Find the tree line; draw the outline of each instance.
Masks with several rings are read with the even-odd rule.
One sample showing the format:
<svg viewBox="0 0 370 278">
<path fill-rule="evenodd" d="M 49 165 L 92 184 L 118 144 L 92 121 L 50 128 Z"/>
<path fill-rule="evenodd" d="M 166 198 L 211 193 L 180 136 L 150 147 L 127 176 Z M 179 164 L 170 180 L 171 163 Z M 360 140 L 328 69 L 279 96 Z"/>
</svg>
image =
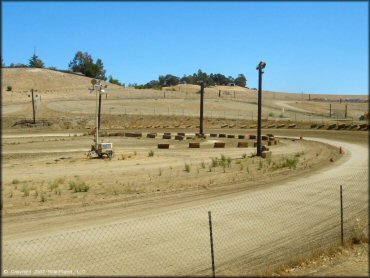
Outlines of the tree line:
<svg viewBox="0 0 370 278">
<path fill-rule="evenodd" d="M 135 88 L 148 88 L 159 89 L 163 87 L 170 86 L 175 86 L 179 84 L 193 84 L 195 85 L 200 83 L 198 82 L 204 82 L 206 86 L 227 85 L 231 84 L 243 87 L 247 87 L 247 80 L 244 74 L 240 74 L 235 78 L 231 76 L 226 76 L 220 73 L 214 73 L 208 74 L 199 69 L 197 73 L 194 73 L 190 75 L 184 75 L 180 78 L 171 74 L 164 75 L 160 75 L 157 80 L 153 80 L 145 84 L 141 85 L 133 84 Z"/>
<path fill-rule="evenodd" d="M 180 77 L 170 74 L 160 75 L 157 80 L 152 80 L 144 84 L 129 84 L 128 86 L 140 89 L 160 89 L 167 86 L 175 86 L 179 84 L 199 84 L 200 81 L 204 82 L 205 86 L 226 85 L 230 85 L 230 84 L 242 87 L 247 87 L 247 80 L 244 74 L 238 74 L 235 78 L 231 76 L 226 76 L 220 73 L 214 73 L 208 74 L 200 69 L 197 72 L 190 75 L 184 75 Z M 80 73 L 88 77 L 104 80 L 108 80 L 109 83 L 124 86 L 126 85 L 110 75 L 107 79 L 102 59 L 98 58 L 94 61 L 92 55 L 86 52 L 77 51 L 72 60 L 69 62 L 68 67 L 69 71 L 76 73 Z M 41 68 L 45 68 L 44 62 L 34 53 L 29 60 L 29 64 L 24 64 L 20 63 L 16 64 L 11 63 L 8 67 L 15 68 L 20 67 Z M 57 70 L 55 67 L 48 67 L 48 69 Z M 5 66 L 2 58 L 2 67 L 6 67 Z"/>
</svg>

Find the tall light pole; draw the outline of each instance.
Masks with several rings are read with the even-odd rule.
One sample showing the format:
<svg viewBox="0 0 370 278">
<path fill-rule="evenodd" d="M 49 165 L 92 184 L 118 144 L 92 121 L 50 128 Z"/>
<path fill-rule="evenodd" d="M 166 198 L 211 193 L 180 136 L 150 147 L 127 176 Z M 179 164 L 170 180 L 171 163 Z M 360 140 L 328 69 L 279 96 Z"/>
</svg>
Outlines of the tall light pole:
<svg viewBox="0 0 370 278">
<path fill-rule="evenodd" d="M 91 94 L 94 90 L 96 93 L 96 127 L 95 144 L 96 149 L 98 146 L 98 142 L 100 123 L 100 118 L 101 98 L 101 94 L 104 94 L 105 92 L 102 85 L 101 80 L 92 79 L 91 84 L 92 82 L 93 87 L 90 89 L 89 89 Z"/>
<path fill-rule="evenodd" d="M 256 69 L 259 73 L 258 90 L 258 116 L 257 135 L 257 156 L 262 156 L 262 145 L 261 134 L 261 130 L 262 118 L 261 120 L 262 114 L 262 74 L 264 73 L 263 70 L 265 68 L 266 64 L 265 62 L 261 61 L 258 65 Z"/>
<path fill-rule="evenodd" d="M 199 132 L 200 136 L 204 137 L 203 124 L 203 112 L 204 96 L 204 81 L 198 81 L 198 83 L 200 83 L 201 90 L 200 93 L 200 128 Z"/>
</svg>

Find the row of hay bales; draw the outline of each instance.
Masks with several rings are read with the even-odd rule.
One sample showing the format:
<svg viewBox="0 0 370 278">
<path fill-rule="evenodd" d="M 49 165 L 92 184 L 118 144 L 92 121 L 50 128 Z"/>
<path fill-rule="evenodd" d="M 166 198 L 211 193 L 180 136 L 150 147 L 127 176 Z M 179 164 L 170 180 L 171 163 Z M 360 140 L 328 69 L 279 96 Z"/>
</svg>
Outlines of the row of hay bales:
<svg viewBox="0 0 370 278">
<path fill-rule="evenodd" d="M 253 134 L 245 135 L 241 134 L 237 135 L 233 134 L 218 133 L 211 133 L 210 136 L 212 138 L 221 138 L 236 139 L 234 138 L 241 139 L 245 139 L 256 140 L 257 136 Z M 118 136 L 135 138 L 139 138 L 143 137 L 143 134 L 139 132 L 103 132 L 100 136 Z M 194 137 L 203 137 L 197 133 L 195 136 L 191 135 L 186 136 L 185 132 L 178 132 L 174 135 L 174 139 L 180 141 L 186 139 L 191 140 L 196 138 Z M 260 136 L 263 141 L 268 141 L 268 144 L 271 145 L 273 141 L 276 141 L 273 134 L 268 134 Z M 172 139 L 172 134 L 169 132 L 164 132 L 161 139 Z M 158 134 L 154 132 L 150 133 L 147 133 L 147 138 L 156 138 Z"/>
<path fill-rule="evenodd" d="M 225 148 L 226 144 L 225 142 L 214 142 L 213 148 Z M 249 142 L 241 141 L 242 142 L 238 142 L 237 147 L 240 148 L 248 148 L 249 146 Z M 200 148 L 201 145 L 200 142 L 189 142 L 189 148 Z M 161 143 L 157 145 L 159 149 L 168 149 L 170 145 L 171 144 L 165 143 Z M 262 148 L 263 151 L 267 151 L 270 149 L 265 145 L 263 145 Z M 257 146 L 257 142 L 253 142 L 253 147 L 255 147 Z M 275 144 L 277 144 L 276 142 Z"/>
<path fill-rule="evenodd" d="M 282 123 L 278 123 L 276 124 L 265 124 L 261 125 L 261 128 L 285 128 L 283 127 L 291 128 L 295 128 L 296 126 L 296 124 L 295 123 L 287 124 Z M 219 127 L 223 128 L 233 128 L 237 125 L 233 124 L 224 124 Z M 248 125 L 243 125 L 239 127 L 242 128 L 248 128 L 248 127 Z M 249 128 L 255 128 L 258 126 L 254 125 L 251 125 Z"/>
<path fill-rule="evenodd" d="M 319 124 L 313 123 L 315 124 L 311 124 L 310 128 L 313 129 L 322 129 L 326 128 L 328 130 L 369 130 L 369 124 L 343 124 L 345 123 L 339 124 L 333 124 L 327 125 L 323 124 Z"/>
</svg>

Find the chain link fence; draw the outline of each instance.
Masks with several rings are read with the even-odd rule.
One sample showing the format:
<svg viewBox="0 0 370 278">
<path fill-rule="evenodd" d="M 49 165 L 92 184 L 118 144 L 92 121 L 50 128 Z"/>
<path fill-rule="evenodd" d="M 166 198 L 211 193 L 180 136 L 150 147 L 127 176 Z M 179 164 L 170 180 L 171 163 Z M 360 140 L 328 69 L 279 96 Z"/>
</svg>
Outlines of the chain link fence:
<svg viewBox="0 0 370 278">
<path fill-rule="evenodd" d="M 281 266 L 306 258 L 316 252 L 341 245 L 340 186 L 343 186 L 343 215 L 344 241 L 347 242 L 354 237 L 366 237 L 368 202 L 368 169 L 362 169 L 354 175 L 342 176 L 329 180 L 317 180 L 301 184 L 290 182 L 267 189 L 240 193 L 235 197 L 216 201 L 195 207 L 187 208 L 131 219 L 114 224 L 55 234 L 34 239 L 3 241 L 2 251 L 3 275 L 82 275 L 156 276 L 171 275 L 212 275 L 211 252 L 208 210 L 212 213 L 213 240 L 215 268 L 216 275 L 262 275 L 275 270 Z"/>
</svg>

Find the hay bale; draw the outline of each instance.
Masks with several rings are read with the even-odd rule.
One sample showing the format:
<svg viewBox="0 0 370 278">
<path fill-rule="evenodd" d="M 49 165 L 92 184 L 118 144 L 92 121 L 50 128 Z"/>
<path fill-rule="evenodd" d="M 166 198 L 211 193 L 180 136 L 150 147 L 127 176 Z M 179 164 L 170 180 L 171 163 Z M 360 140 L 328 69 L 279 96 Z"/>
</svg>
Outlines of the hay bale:
<svg viewBox="0 0 370 278">
<path fill-rule="evenodd" d="M 251 125 L 250 128 L 253 129 L 251 128 L 256 128 L 256 125 Z"/>
<path fill-rule="evenodd" d="M 228 133 L 227 138 L 235 138 L 235 135 L 231 134 L 229 134 Z"/>
<path fill-rule="evenodd" d="M 154 133 L 148 133 L 147 136 L 147 138 L 156 138 L 156 134 Z"/>
<path fill-rule="evenodd" d="M 228 127 L 230 128 L 234 128 L 235 126 L 235 124 L 233 124 Z"/>
<path fill-rule="evenodd" d="M 247 125 L 242 125 L 240 128 L 244 129 L 248 127 Z"/>
<path fill-rule="evenodd" d="M 123 135 L 126 137 L 133 137 L 137 138 L 138 137 L 142 137 L 142 133 L 137 133 L 127 132 Z"/>
<path fill-rule="evenodd" d="M 238 135 L 238 139 L 245 139 L 245 135 Z"/>
<path fill-rule="evenodd" d="M 269 149 L 266 145 L 262 145 L 262 151 L 269 151 Z"/>
<path fill-rule="evenodd" d="M 184 139 L 184 136 L 178 135 L 176 135 L 175 138 L 175 140 L 179 140 L 180 141 Z"/>
<path fill-rule="evenodd" d="M 367 124 L 363 124 L 359 125 L 359 128 L 362 129 L 367 127 Z"/>
<path fill-rule="evenodd" d="M 341 129 L 345 128 L 346 125 L 344 124 L 339 124 L 337 128 L 338 130 Z"/>
<path fill-rule="evenodd" d="M 119 133 L 117 132 L 111 132 L 107 134 L 109 135 L 107 136 L 111 136 L 109 137 L 114 136 L 118 136 Z"/>
<path fill-rule="evenodd" d="M 285 127 L 285 124 L 279 124 L 278 123 L 277 128 L 281 128 Z"/>
<path fill-rule="evenodd" d="M 200 148 L 200 143 L 198 142 L 190 142 L 189 144 L 189 148 Z"/>
<path fill-rule="evenodd" d="M 351 124 L 350 129 L 358 128 L 357 127 L 359 126 L 356 124 L 352 125 Z"/>
<path fill-rule="evenodd" d="M 274 135 L 270 133 L 269 133 L 265 135 L 269 136 L 267 137 L 272 137 L 273 139 Z"/>
<path fill-rule="evenodd" d="M 169 149 L 169 144 L 165 144 L 161 143 L 163 144 L 158 144 L 158 149 Z"/>
<path fill-rule="evenodd" d="M 217 134 L 212 133 L 211 132 L 210 137 L 217 137 L 219 135 Z"/>
<path fill-rule="evenodd" d="M 317 129 L 320 129 L 324 127 L 326 125 L 322 124 L 318 126 Z"/>
<path fill-rule="evenodd" d="M 289 124 L 288 128 L 295 128 L 296 126 L 296 124 Z"/>
<path fill-rule="evenodd" d="M 238 143 L 237 147 L 240 148 L 248 148 L 248 142 L 238 142 Z"/>
<path fill-rule="evenodd" d="M 332 124 L 328 126 L 328 130 L 334 129 L 336 126 L 336 124 Z"/>
<path fill-rule="evenodd" d="M 257 136 L 252 134 L 250 134 L 249 137 L 249 139 L 256 139 Z"/>
<path fill-rule="evenodd" d="M 267 127 L 269 128 L 274 128 L 275 126 L 275 124 L 272 124 Z"/>
<path fill-rule="evenodd" d="M 185 136 L 185 133 L 183 132 L 178 132 L 177 135 L 184 136 Z"/>
<path fill-rule="evenodd" d="M 316 128 L 317 126 L 317 124 L 311 124 L 310 128 Z"/>
<path fill-rule="evenodd" d="M 262 135 L 261 137 L 263 141 L 266 141 L 270 138 L 266 135 Z"/>
<path fill-rule="evenodd" d="M 225 143 L 223 142 L 215 142 L 214 144 L 214 148 L 224 148 L 225 147 Z"/>
<path fill-rule="evenodd" d="M 255 142 L 257 141 L 253 142 L 253 146 L 256 147 L 257 147 L 257 142 Z"/>
<path fill-rule="evenodd" d="M 263 151 L 262 154 L 262 158 L 271 158 L 272 154 L 271 151 Z"/>
<path fill-rule="evenodd" d="M 221 134 L 223 133 L 219 134 L 219 138 L 226 138 L 226 134 Z"/>
<path fill-rule="evenodd" d="M 270 146 L 271 146 L 273 141 L 270 140 L 267 142 L 269 147 Z"/>
<path fill-rule="evenodd" d="M 162 137 L 162 139 L 171 139 L 171 135 L 166 135 L 165 133 Z"/>
<path fill-rule="evenodd" d="M 221 125 L 221 128 L 227 128 L 228 126 L 228 124 L 223 124 L 225 125 Z"/>
<path fill-rule="evenodd" d="M 171 135 L 171 133 L 169 132 L 164 132 L 164 135 Z"/>
</svg>

